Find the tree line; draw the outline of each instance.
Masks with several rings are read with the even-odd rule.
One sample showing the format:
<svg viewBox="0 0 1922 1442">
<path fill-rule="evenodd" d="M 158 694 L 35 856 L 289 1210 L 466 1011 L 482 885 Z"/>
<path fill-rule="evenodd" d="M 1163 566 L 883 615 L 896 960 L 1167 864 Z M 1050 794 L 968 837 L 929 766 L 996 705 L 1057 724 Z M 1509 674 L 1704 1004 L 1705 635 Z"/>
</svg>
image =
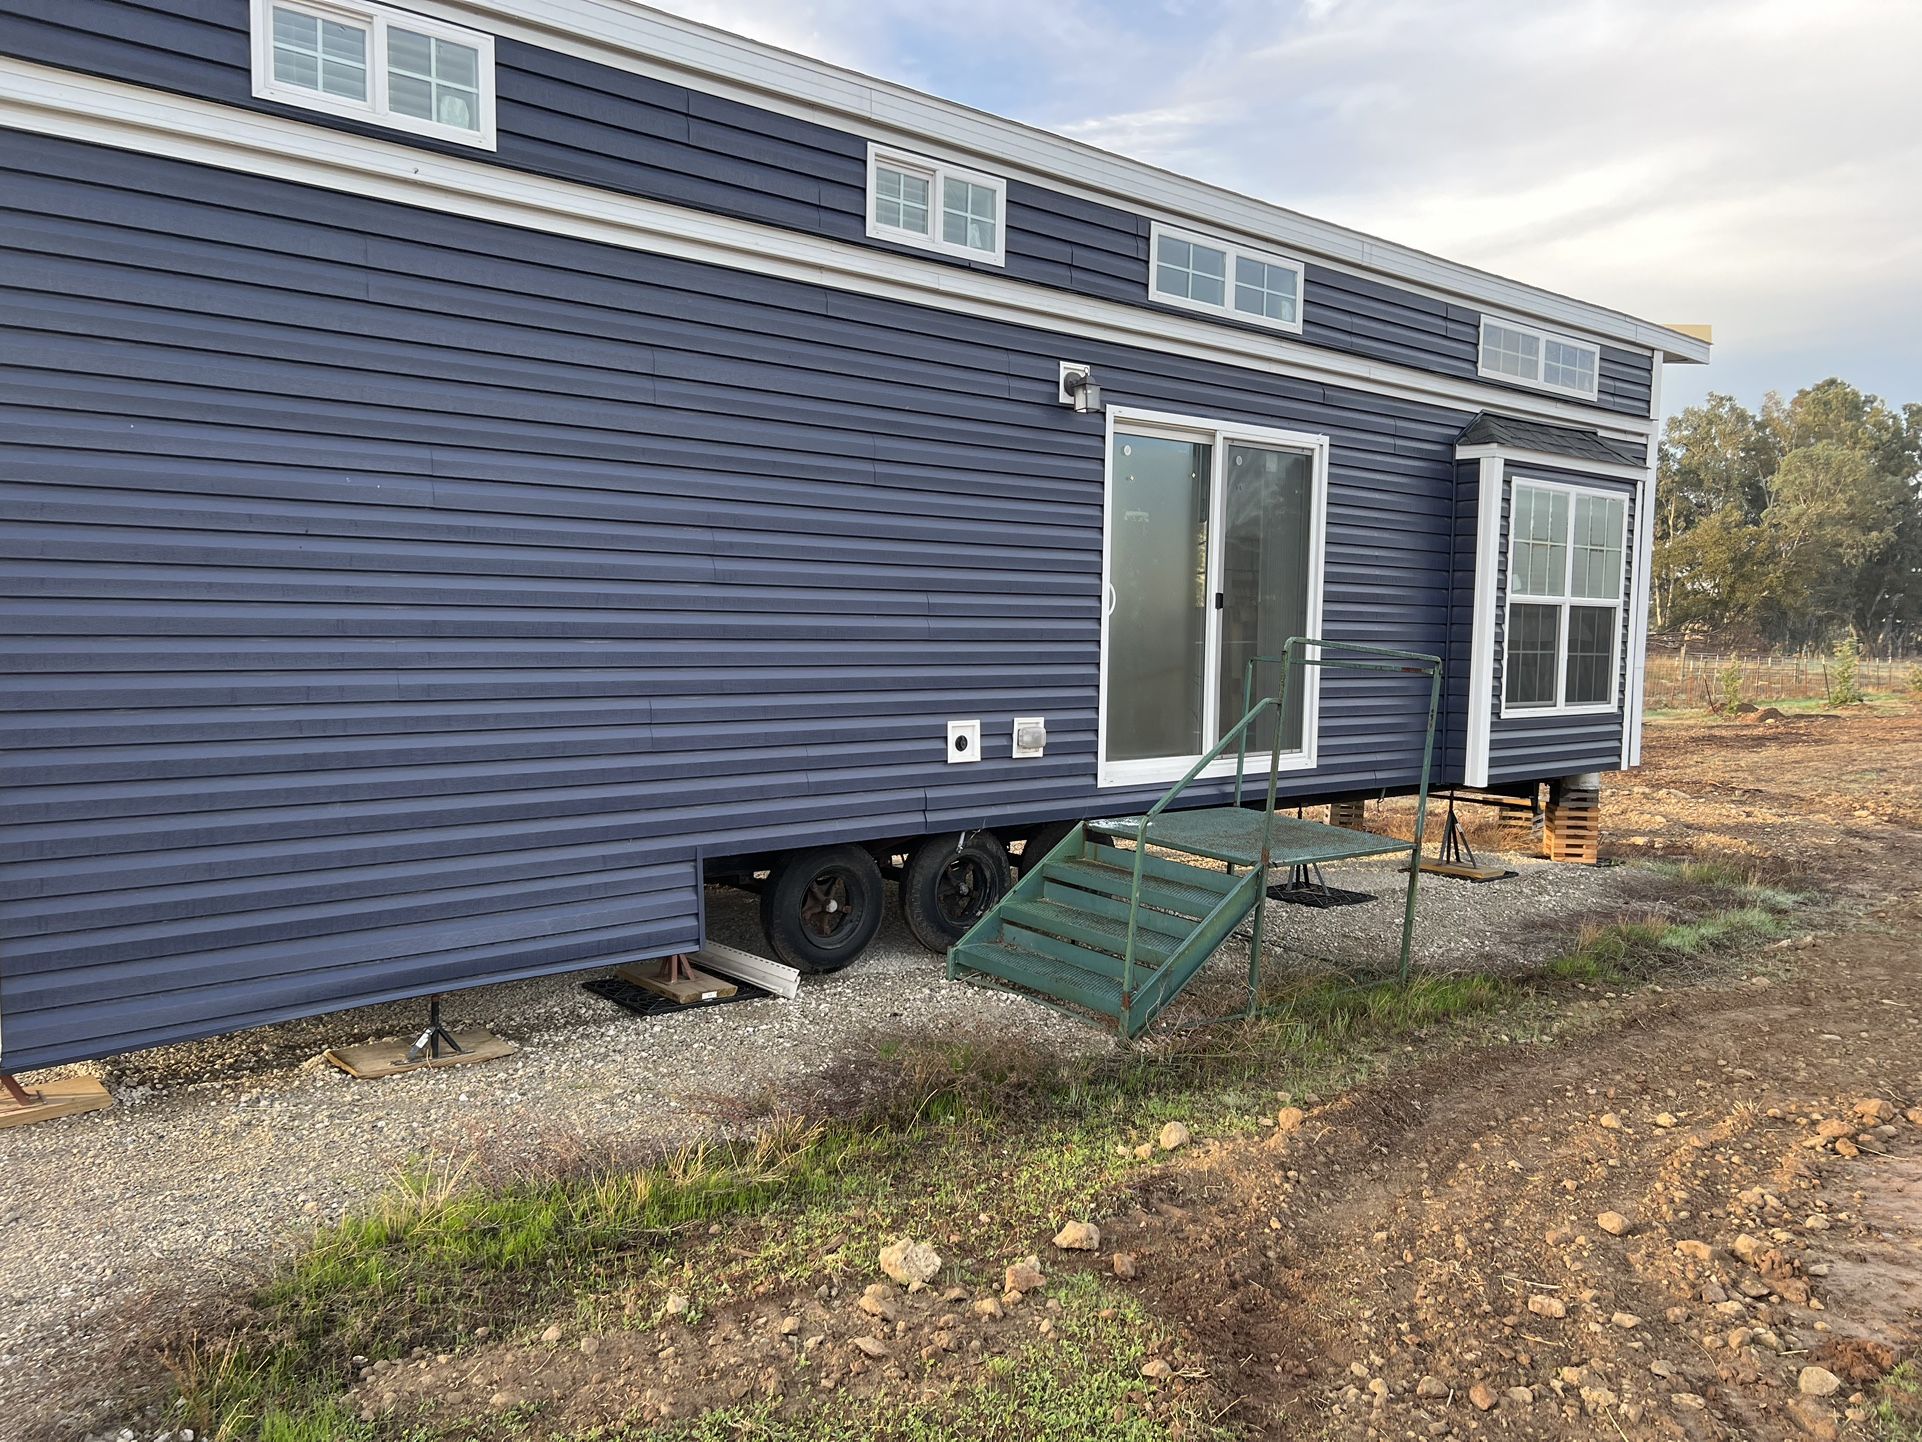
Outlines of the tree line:
<svg viewBox="0 0 1922 1442">
<path fill-rule="evenodd" d="M 1922 639 L 1922 404 L 1910 403 L 1900 409 L 1833 377 L 1797 392 L 1788 401 L 1771 391 L 1757 413 L 1720 392 L 1668 419 L 1661 445 L 1652 588 L 1652 624 L 1657 631 L 1701 631 L 1734 643 L 1791 647 L 1826 646 L 1846 636 L 1878 648 L 1912 647 Z"/>
</svg>

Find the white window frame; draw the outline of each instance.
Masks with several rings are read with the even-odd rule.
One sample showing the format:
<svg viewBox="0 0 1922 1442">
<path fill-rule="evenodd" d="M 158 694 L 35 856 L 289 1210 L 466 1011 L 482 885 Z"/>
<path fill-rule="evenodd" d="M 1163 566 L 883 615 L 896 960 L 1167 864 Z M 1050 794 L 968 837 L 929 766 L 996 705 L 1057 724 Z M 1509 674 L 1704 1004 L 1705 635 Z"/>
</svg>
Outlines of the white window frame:
<svg viewBox="0 0 1922 1442">
<path fill-rule="evenodd" d="M 1627 538 L 1634 497 L 1628 492 L 1514 474 L 1509 478 L 1507 543 L 1501 560 L 1504 594 L 1503 621 L 1499 644 L 1502 673 L 1499 700 L 1502 719 L 1613 714 L 1621 710 L 1622 656 L 1625 616 L 1629 607 L 1628 583 L 1629 552 Z M 1563 593 L 1559 596 L 1517 595 L 1513 584 L 1514 524 L 1521 489 L 1565 492 L 1569 497 L 1569 533 L 1564 539 Z M 1508 698 L 1507 652 L 1513 608 L 1517 604 L 1559 607 L 1555 705 L 1511 704 Z M 1583 496 L 1622 501 L 1623 522 L 1620 543 L 1622 571 L 1614 601 L 1570 595 L 1575 553 L 1573 535 L 1578 498 Z M 1608 701 L 1573 704 L 1566 703 L 1569 614 L 1574 607 L 1612 611 L 1616 617 L 1611 632 Z"/>
<path fill-rule="evenodd" d="M 1305 264 L 1290 257 L 1156 221 L 1151 224 L 1148 287 L 1149 298 L 1156 303 L 1178 307 L 1217 318 L 1225 318 L 1292 334 L 1301 334 L 1306 307 Z M 1161 291 L 1158 286 L 1160 246 L 1164 237 L 1225 252 L 1226 262 L 1223 304 L 1217 305 Z M 1291 271 L 1296 275 L 1296 305 L 1293 323 L 1238 309 L 1234 304 L 1237 260 L 1244 258 Z"/>
<path fill-rule="evenodd" d="M 1110 763 L 1107 759 L 1107 678 L 1114 593 L 1111 574 L 1113 458 L 1117 435 L 1128 434 L 1204 443 L 1211 445 L 1209 575 L 1219 578 L 1222 561 L 1225 452 L 1230 445 L 1244 443 L 1307 452 L 1311 457 L 1311 529 L 1308 566 L 1307 635 L 1320 636 L 1325 575 L 1330 442 L 1327 435 L 1247 425 L 1203 417 L 1112 406 L 1106 412 L 1102 538 L 1101 612 L 1097 693 L 1097 786 L 1106 788 L 1164 785 L 1184 776 L 1197 758 L 1218 742 L 1223 726 L 1219 713 L 1219 609 L 1208 606 L 1203 685 L 1203 743 L 1200 753 L 1186 758 L 1150 758 Z M 1312 771 L 1318 763 L 1320 719 L 1321 666 L 1301 666 L 1304 699 L 1302 749 L 1280 755 L 1281 771 Z M 1228 753 L 1202 773 L 1202 780 L 1234 776 L 1237 758 Z"/>
<path fill-rule="evenodd" d="M 869 238 L 927 251 L 946 256 L 999 266 L 1005 266 L 1008 222 L 1007 180 L 952 162 L 870 142 L 867 149 L 866 208 L 866 233 Z M 986 250 L 947 242 L 943 236 L 945 216 L 945 182 L 951 178 L 992 190 L 995 196 L 996 224 L 994 249 Z M 882 224 L 877 220 L 878 171 L 884 165 L 891 169 L 925 175 L 930 183 L 930 231 L 925 234 Z"/>
<path fill-rule="evenodd" d="M 1602 357 L 1599 343 L 1547 330 L 1498 315 L 1484 314 L 1481 318 L 1478 336 L 1477 374 L 1482 378 L 1590 400 L 1598 399 Z M 1488 328 L 1490 324 L 1531 337 L 1537 341 L 1534 377 L 1518 376 L 1489 366 L 1485 359 L 1488 349 Z M 1585 389 L 1557 384 L 1545 379 L 1547 364 L 1547 347 L 1550 342 L 1585 350 L 1594 356 L 1595 386 Z"/>
<path fill-rule="evenodd" d="M 367 0 L 251 0 L 253 94 L 258 98 L 490 151 L 497 148 L 494 36 Z M 395 112 L 390 107 L 386 32 L 392 26 L 470 47 L 477 51 L 479 126 L 473 131 Z M 361 28 L 368 32 L 368 100 L 360 102 L 280 82 L 275 77 L 273 61 L 272 12 L 279 7 Z"/>
</svg>

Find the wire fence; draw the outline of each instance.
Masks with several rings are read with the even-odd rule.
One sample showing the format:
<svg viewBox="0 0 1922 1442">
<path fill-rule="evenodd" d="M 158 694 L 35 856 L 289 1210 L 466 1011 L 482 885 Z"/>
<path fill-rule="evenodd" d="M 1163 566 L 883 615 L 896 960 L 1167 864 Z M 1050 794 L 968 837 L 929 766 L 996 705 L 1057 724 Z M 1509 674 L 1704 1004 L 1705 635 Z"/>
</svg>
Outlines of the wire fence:
<svg viewBox="0 0 1922 1442">
<path fill-rule="evenodd" d="M 1724 675 L 1732 665 L 1741 667 L 1741 698 L 1761 705 L 1777 701 L 1826 697 L 1833 658 L 1823 653 L 1782 654 L 1681 650 L 1649 653 L 1646 662 L 1645 706 L 1650 710 L 1706 709 L 1724 697 Z M 1907 690 L 1922 657 L 1863 657 L 1857 661 L 1856 684 L 1863 692 L 1902 692 Z"/>
</svg>

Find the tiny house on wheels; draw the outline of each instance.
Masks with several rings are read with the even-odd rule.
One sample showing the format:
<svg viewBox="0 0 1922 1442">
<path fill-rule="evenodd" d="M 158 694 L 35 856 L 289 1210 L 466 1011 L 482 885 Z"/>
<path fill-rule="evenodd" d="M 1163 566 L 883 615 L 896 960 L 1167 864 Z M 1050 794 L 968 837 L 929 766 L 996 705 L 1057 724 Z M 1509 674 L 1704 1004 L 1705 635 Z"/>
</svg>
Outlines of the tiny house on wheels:
<svg viewBox="0 0 1922 1442">
<path fill-rule="evenodd" d="M 1661 368 L 1708 358 L 1698 337 L 1485 273 L 900 87 L 616 0 L 6 0 L 0 9 L 5 685 L 0 1070 L 12 1072 L 457 986 L 674 956 L 702 945 L 706 882 L 752 880 L 775 955 L 819 972 L 853 960 L 891 904 L 938 950 L 986 918 L 1010 882 L 1010 845 L 1084 857 L 1074 823 L 1142 813 L 1204 761 L 1170 814 L 1233 802 L 1232 737 L 1252 696 L 1272 699 L 1250 769 L 1291 807 L 1413 791 L 1427 738 L 1427 673 L 1306 667 L 1281 709 L 1277 659 L 1291 636 L 1440 657 L 1433 783 L 1515 794 L 1636 763 Z M 1190 883 L 1167 876 L 1126 928 L 1161 935 Z"/>
</svg>

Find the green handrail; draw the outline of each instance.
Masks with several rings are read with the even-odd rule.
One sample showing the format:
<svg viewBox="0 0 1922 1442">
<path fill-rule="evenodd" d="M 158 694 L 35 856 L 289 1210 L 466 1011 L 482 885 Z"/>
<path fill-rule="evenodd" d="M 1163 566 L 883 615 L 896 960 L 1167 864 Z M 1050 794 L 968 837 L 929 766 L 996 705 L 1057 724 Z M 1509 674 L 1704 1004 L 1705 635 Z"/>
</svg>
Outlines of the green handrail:
<svg viewBox="0 0 1922 1442">
<path fill-rule="evenodd" d="M 1122 1001 L 1124 1017 L 1134 1000 L 1134 959 L 1143 867 L 1151 823 L 1233 742 L 1237 748 L 1234 805 L 1243 805 L 1247 729 L 1271 706 L 1278 712 L 1272 748 L 1261 845 L 1255 870 L 1256 887 L 1264 886 L 1271 863 L 1282 738 L 1296 669 L 1310 666 L 1424 676 L 1431 684 L 1401 940 L 1398 975 L 1404 983 L 1409 975 L 1416 906 L 1443 667 L 1439 656 L 1393 648 L 1296 636 L 1287 639 L 1280 657 L 1253 656 L 1245 666 L 1243 717 L 1143 816 L 1137 834 L 1123 962 Z M 1257 903 L 1252 924 L 1248 1011 L 1253 1012 L 1259 979 L 1264 909 Z M 1254 667 L 1264 663 L 1284 666 L 1278 695 L 1253 700 Z"/>
<path fill-rule="evenodd" d="M 1134 997 L 1134 961 L 1143 867 L 1151 824 L 1203 771 L 1223 754 L 1230 744 L 1238 741 L 1248 727 L 1265 708 L 1281 704 L 1278 698 L 1264 697 L 1166 792 L 1142 818 L 1137 834 L 1123 962 L 1122 1005 L 1124 1012 L 1132 1006 Z M 1280 726 L 1276 730 L 1275 774 L 1278 774 Z M 1261 875 L 1266 871 L 1266 850 Z"/>
</svg>

